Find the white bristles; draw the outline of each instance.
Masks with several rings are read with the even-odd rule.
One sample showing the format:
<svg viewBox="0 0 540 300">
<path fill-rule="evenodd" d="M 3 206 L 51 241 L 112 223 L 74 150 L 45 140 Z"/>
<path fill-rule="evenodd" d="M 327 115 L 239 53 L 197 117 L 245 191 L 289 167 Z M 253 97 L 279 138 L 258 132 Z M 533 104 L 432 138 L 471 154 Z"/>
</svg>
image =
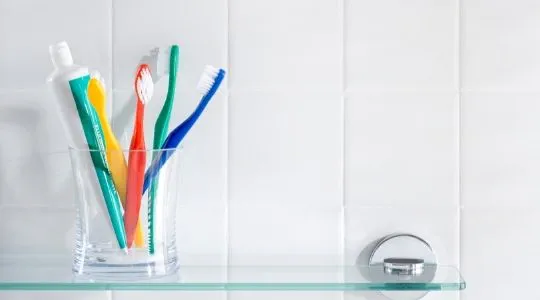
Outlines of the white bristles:
<svg viewBox="0 0 540 300">
<path fill-rule="evenodd" d="M 207 93 L 210 89 L 214 83 L 215 79 L 219 72 L 219 69 L 216 68 L 210 65 L 207 65 L 204 70 L 199 81 L 197 86 L 197 90 L 203 94 Z"/>
<path fill-rule="evenodd" d="M 152 77 L 148 68 L 143 68 L 140 73 L 140 77 L 137 78 L 137 92 L 143 104 L 147 104 L 150 100 L 153 94 L 153 89 L 154 85 L 152 79 Z"/>
</svg>

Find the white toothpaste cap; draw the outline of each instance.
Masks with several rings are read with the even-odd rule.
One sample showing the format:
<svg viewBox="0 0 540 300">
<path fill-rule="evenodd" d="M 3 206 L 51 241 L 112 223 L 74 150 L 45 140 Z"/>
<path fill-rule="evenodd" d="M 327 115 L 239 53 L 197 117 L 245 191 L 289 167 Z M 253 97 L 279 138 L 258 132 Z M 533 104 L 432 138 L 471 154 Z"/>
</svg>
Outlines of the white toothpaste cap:
<svg viewBox="0 0 540 300">
<path fill-rule="evenodd" d="M 49 47 L 50 56 L 54 66 L 57 68 L 62 67 L 69 66 L 73 64 L 73 59 L 68 45 L 66 41 L 62 41 L 58 43 L 57 44 L 51 45 Z"/>
</svg>

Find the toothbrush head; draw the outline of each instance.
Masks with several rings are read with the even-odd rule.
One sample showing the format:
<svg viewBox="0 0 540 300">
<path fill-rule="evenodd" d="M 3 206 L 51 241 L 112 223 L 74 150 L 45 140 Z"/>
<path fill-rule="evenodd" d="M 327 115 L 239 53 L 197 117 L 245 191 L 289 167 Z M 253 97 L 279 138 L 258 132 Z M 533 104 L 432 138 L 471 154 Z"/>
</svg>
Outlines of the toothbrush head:
<svg viewBox="0 0 540 300">
<path fill-rule="evenodd" d="M 153 89 L 154 85 L 151 74 L 149 66 L 146 64 L 141 64 L 138 68 L 136 76 L 135 85 L 135 89 L 138 99 L 143 104 L 148 104 L 153 95 Z"/>
<path fill-rule="evenodd" d="M 197 89 L 201 94 L 205 94 L 208 93 L 214 84 L 218 74 L 223 71 L 210 65 L 207 65 L 205 68 L 197 85 Z"/>
<path fill-rule="evenodd" d="M 152 49 L 140 59 L 139 64 L 139 65 L 146 64 L 148 65 L 151 71 L 151 74 L 153 74 L 152 78 L 155 84 L 160 80 L 162 76 L 159 75 L 157 66 L 158 64 L 158 60 L 160 51 L 160 47 L 156 47 Z"/>
</svg>

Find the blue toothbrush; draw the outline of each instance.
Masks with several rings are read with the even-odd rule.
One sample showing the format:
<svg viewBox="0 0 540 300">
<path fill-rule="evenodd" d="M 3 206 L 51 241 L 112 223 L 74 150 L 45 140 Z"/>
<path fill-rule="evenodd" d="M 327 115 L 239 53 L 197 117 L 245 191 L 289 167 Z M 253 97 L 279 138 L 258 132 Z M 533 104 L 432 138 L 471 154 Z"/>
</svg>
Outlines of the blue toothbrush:
<svg viewBox="0 0 540 300">
<path fill-rule="evenodd" d="M 165 140 L 159 152 L 153 160 L 145 174 L 143 188 L 143 195 L 151 185 L 159 171 L 164 165 L 198 119 L 218 89 L 224 78 L 226 72 L 222 69 L 217 69 L 211 66 L 206 66 L 197 88 L 204 93 L 200 102 L 194 111 L 187 119 L 174 129 L 170 133 Z M 148 237 L 150 254 L 155 253 L 155 209 L 149 212 L 149 232 Z M 149 207 L 157 207 L 156 202 L 160 199 L 150 198 Z"/>
</svg>

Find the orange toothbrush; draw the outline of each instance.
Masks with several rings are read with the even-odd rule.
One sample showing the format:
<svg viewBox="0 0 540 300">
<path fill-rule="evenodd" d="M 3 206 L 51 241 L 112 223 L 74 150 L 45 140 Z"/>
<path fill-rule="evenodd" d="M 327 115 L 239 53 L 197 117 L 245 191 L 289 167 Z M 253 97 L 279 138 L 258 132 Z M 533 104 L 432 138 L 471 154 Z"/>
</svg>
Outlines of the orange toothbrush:
<svg viewBox="0 0 540 300">
<path fill-rule="evenodd" d="M 131 141 L 128 162 L 127 195 L 124 218 L 125 229 L 127 237 L 127 243 L 128 247 L 132 246 L 139 218 L 145 169 L 146 165 L 146 153 L 144 137 L 144 128 L 143 124 L 144 112 L 144 105 L 149 102 L 153 92 L 153 83 L 148 64 L 141 64 L 137 71 L 135 81 L 135 93 L 137 98 L 135 124 Z"/>
<path fill-rule="evenodd" d="M 123 207 L 125 208 L 126 194 L 127 168 L 127 164 L 119 142 L 118 141 L 115 136 L 108 121 L 106 113 L 106 95 L 102 80 L 98 72 L 94 72 L 88 84 L 88 97 L 98 116 L 101 124 L 105 139 L 106 155 L 107 161 L 109 165 L 114 184 L 117 190 Z M 142 229 L 142 225 L 139 220 L 136 231 L 134 242 L 136 247 L 142 248 L 144 245 L 144 238 Z"/>
</svg>

